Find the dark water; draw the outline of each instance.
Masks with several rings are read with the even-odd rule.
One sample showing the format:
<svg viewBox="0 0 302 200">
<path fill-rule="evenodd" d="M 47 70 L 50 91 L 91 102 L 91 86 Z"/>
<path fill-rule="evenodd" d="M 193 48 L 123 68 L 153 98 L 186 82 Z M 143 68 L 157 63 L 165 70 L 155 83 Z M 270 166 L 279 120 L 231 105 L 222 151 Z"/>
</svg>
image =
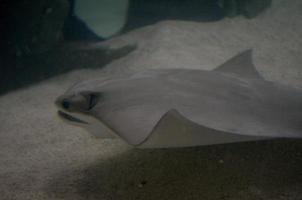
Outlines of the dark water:
<svg viewBox="0 0 302 200">
<path fill-rule="evenodd" d="M 49 78 L 69 71 L 74 69 L 85 68 L 100 68 L 107 64 L 113 60 L 124 56 L 133 51 L 134 47 L 126 47 L 112 51 L 106 48 L 83 50 L 90 43 L 101 41 L 105 40 L 88 29 L 85 23 L 75 16 L 73 10 L 76 0 L 33 0 L 29 1 L 23 0 L 5 0 L 0 3 L 1 22 L 0 25 L 1 30 L 0 85 L 0 94 L 29 85 L 36 83 Z M 240 0 L 164 0 L 130 0 L 129 3 L 127 22 L 119 34 L 125 33 L 137 28 L 156 23 L 163 20 L 181 20 L 203 22 L 209 23 L 224 19 L 227 16 L 236 16 L 242 14 L 249 17 L 254 16 L 269 6 L 271 0 L 266 0 L 262 1 L 256 0 L 252 1 Z"/>
</svg>

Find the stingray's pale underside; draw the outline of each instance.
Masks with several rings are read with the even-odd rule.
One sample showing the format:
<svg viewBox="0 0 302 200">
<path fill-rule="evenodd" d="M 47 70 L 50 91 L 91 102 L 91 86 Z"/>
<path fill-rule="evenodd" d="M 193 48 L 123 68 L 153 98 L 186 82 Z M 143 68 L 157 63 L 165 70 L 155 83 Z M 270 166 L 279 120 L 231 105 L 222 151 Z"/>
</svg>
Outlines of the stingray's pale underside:
<svg viewBox="0 0 302 200">
<path fill-rule="evenodd" d="M 59 115 L 68 122 L 84 127 L 95 135 L 103 138 L 116 136 L 122 138 L 128 143 L 140 148 L 159 148 L 193 146 L 266 139 L 271 138 L 302 138 L 302 89 L 294 88 L 265 80 L 261 77 L 252 63 L 251 49 L 236 56 L 212 71 L 184 69 L 173 69 L 151 70 L 124 77 L 115 77 L 83 82 L 75 85 L 57 99 L 56 103 L 59 108 Z"/>
</svg>

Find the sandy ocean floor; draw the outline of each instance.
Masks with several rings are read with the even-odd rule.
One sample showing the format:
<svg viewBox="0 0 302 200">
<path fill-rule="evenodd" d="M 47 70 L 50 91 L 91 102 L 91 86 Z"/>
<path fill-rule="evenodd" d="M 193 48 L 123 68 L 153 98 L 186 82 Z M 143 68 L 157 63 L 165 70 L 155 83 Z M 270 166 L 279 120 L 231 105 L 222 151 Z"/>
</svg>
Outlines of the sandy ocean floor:
<svg viewBox="0 0 302 200">
<path fill-rule="evenodd" d="M 182 200 L 186 199 L 245 200 L 263 199 L 274 200 L 302 200 L 302 140 L 278 140 L 177 149 L 155 150 L 142 150 L 134 149 L 119 140 L 100 140 L 94 138 L 81 129 L 65 124 L 57 118 L 54 100 L 70 86 L 78 81 L 116 74 L 128 73 L 149 68 L 178 68 L 211 69 L 243 50 L 252 48 L 254 52 L 254 62 L 258 70 L 267 80 L 276 81 L 296 87 L 302 87 L 302 2 L 298 0 L 275 0 L 272 7 L 255 19 L 249 20 L 242 18 L 227 19 L 214 23 L 199 23 L 175 21 L 166 21 L 134 31 L 106 42 L 113 47 L 117 47 L 136 42 L 138 49 L 123 58 L 117 60 L 100 70 L 78 70 L 51 79 L 27 88 L 9 93 L 0 97 L 0 199 L 7 200 L 60 200 L 80 200 L 84 199 L 121 200 L 140 199 L 144 200 L 159 199 L 169 199 Z"/>
</svg>

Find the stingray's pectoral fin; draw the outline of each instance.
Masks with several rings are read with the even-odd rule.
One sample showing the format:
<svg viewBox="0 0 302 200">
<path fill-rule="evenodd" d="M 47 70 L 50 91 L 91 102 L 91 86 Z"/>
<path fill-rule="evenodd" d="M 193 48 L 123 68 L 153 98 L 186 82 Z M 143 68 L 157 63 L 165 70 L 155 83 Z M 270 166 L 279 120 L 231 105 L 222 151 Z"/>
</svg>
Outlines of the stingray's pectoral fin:
<svg viewBox="0 0 302 200">
<path fill-rule="evenodd" d="M 266 137 L 258 137 L 236 134 L 217 130 L 203 126 L 193 122 L 182 115 L 176 110 L 172 109 L 163 115 L 163 116 L 156 125 L 149 136 L 144 142 L 137 146 L 139 148 L 160 148 L 183 147 L 217 144 L 239 142 L 247 141 L 260 140 L 266 139 Z"/>
</svg>

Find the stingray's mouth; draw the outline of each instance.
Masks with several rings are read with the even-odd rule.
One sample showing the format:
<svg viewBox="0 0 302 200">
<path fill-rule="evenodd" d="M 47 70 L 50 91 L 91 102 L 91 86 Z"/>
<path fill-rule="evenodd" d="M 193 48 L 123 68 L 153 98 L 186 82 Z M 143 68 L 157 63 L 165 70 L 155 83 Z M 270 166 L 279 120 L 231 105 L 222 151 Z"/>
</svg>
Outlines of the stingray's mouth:
<svg viewBox="0 0 302 200">
<path fill-rule="evenodd" d="M 75 117 L 71 115 L 59 110 L 58 113 L 59 116 L 64 119 L 70 122 L 76 123 L 89 124 L 89 123 Z"/>
</svg>

